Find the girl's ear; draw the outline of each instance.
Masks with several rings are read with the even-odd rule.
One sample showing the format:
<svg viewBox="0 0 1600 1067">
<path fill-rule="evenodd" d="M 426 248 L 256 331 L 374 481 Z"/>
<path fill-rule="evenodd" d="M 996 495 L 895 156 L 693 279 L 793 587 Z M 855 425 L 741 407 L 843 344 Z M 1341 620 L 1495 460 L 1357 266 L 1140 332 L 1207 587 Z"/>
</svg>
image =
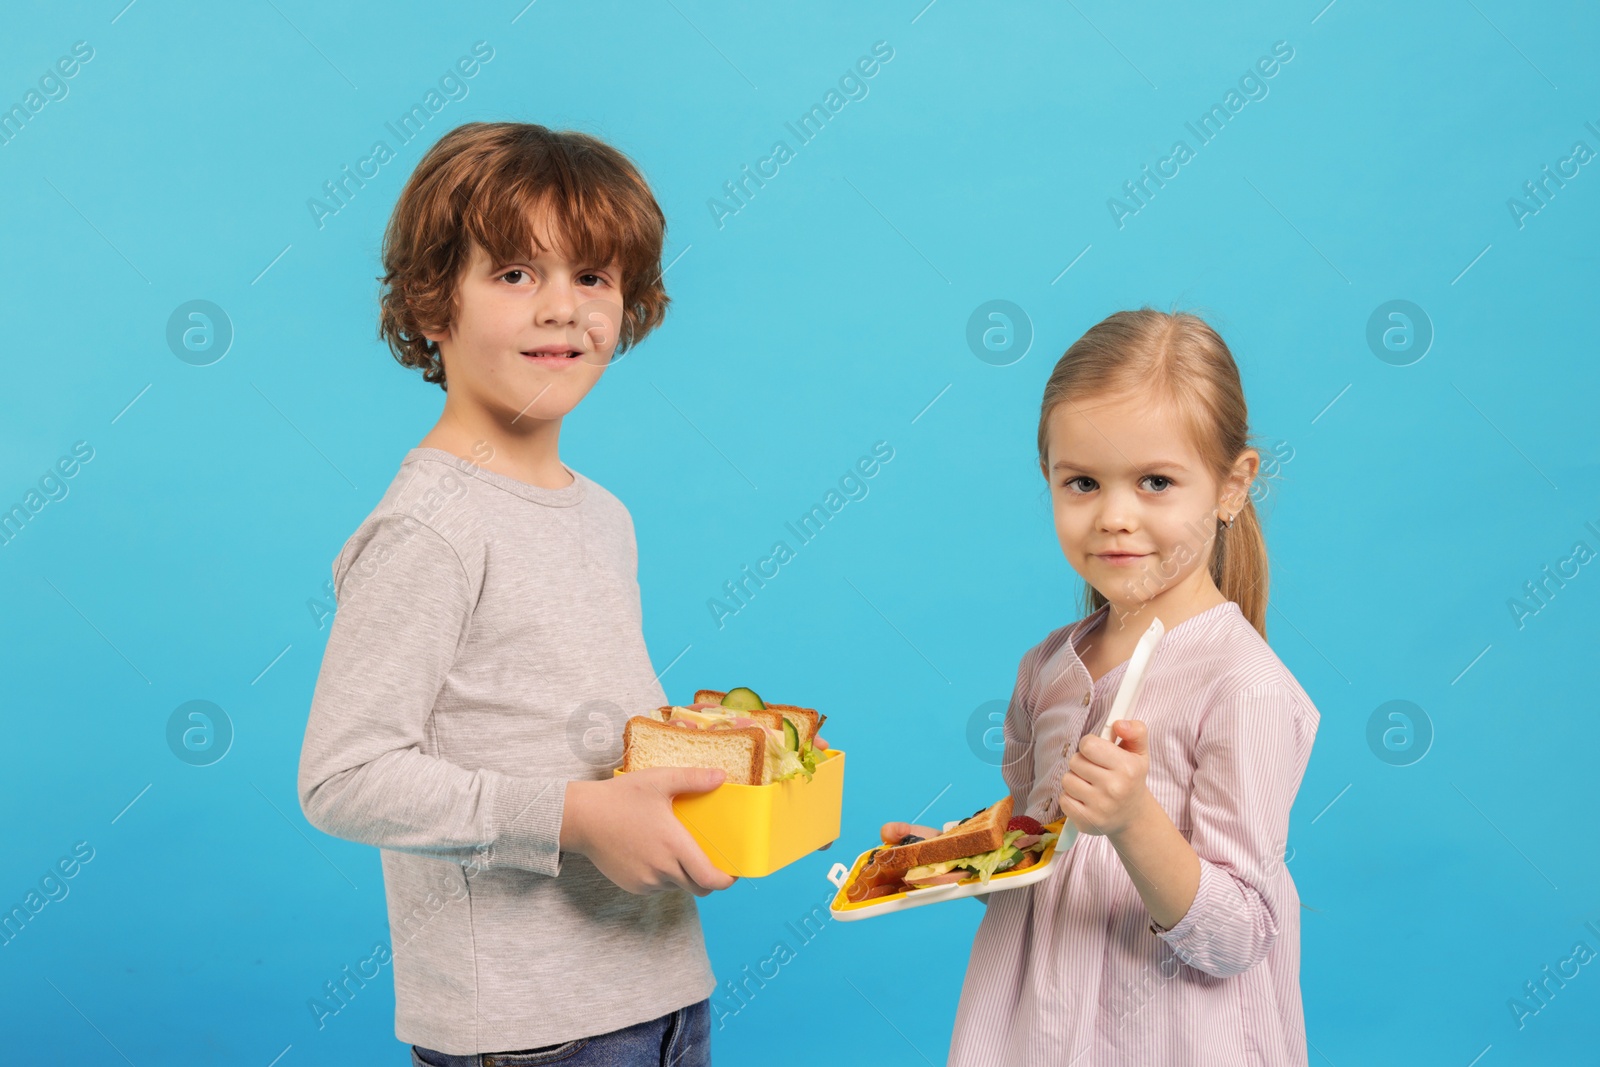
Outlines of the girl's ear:
<svg viewBox="0 0 1600 1067">
<path fill-rule="evenodd" d="M 1245 449 L 1236 461 L 1227 484 L 1224 489 L 1223 498 L 1227 500 L 1240 499 L 1242 507 L 1243 499 L 1248 497 L 1249 488 L 1254 482 L 1260 467 L 1260 455 L 1255 449 Z"/>
</svg>

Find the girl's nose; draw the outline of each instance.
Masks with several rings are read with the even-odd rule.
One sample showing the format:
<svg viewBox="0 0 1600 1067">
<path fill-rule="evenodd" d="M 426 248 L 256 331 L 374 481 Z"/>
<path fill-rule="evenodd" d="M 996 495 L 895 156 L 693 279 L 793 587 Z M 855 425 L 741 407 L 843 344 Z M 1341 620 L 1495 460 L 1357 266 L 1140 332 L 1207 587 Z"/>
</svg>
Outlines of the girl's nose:
<svg viewBox="0 0 1600 1067">
<path fill-rule="evenodd" d="M 1125 531 L 1131 529 L 1136 523 L 1136 510 L 1131 500 L 1114 493 L 1103 496 L 1102 505 L 1097 518 L 1100 528 L 1105 531 Z"/>
</svg>

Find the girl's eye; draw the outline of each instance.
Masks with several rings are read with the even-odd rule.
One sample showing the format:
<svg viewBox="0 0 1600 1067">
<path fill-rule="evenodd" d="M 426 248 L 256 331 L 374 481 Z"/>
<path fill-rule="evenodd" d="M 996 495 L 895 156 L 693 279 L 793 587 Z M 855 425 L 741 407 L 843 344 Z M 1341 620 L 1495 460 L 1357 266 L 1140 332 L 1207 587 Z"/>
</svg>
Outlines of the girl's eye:
<svg viewBox="0 0 1600 1067">
<path fill-rule="evenodd" d="M 1173 484 L 1172 479 L 1159 475 L 1148 475 L 1141 479 L 1141 482 L 1164 483 L 1154 488 L 1155 492 L 1160 493 Z M 1070 491 L 1079 492 L 1076 488 L 1077 483 L 1084 482 L 1090 483 L 1091 488 L 1080 490 L 1085 493 L 1092 491 L 1094 480 L 1086 476 L 1076 476 L 1065 481 L 1062 485 Z"/>
</svg>

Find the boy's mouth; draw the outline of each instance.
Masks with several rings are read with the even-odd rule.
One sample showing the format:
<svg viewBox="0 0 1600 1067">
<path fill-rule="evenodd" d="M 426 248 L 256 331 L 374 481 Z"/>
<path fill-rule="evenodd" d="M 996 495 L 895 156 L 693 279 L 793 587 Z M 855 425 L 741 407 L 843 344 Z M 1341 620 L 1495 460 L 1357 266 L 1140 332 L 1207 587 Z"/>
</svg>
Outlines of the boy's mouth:
<svg viewBox="0 0 1600 1067">
<path fill-rule="evenodd" d="M 559 346 L 542 346 L 535 349 L 523 351 L 521 354 L 528 359 L 543 362 L 573 360 L 581 356 L 581 351 Z"/>
</svg>

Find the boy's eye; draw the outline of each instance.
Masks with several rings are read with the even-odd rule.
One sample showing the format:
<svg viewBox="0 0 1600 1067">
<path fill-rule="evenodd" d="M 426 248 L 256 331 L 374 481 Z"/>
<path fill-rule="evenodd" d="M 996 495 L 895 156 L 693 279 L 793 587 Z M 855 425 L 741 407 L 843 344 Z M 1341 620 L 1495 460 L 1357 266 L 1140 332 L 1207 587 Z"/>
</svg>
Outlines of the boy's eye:
<svg viewBox="0 0 1600 1067">
<path fill-rule="evenodd" d="M 597 274 L 590 272 L 585 272 L 578 277 L 581 284 L 591 287 L 605 284 L 605 278 Z"/>
<path fill-rule="evenodd" d="M 526 272 L 519 269 L 512 269 L 499 276 L 501 280 L 510 280 L 512 284 L 517 284 L 521 279 L 527 277 Z"/>
</svg>

